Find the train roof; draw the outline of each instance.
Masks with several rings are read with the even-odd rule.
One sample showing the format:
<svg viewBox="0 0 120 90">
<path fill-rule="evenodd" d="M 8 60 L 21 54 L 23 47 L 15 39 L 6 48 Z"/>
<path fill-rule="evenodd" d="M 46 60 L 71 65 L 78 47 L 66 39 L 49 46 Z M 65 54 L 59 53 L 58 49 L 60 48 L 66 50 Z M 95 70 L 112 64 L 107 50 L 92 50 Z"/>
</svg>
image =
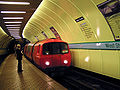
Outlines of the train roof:
<svg viewBox="0 0 120 90">
<path fill-rule="evenodd" d="M 54 42 L 62 42 L 67 43 L 63 41 L 55 38 L 49 38 L 51 39 L 40 40 L 42 41 L 38 41 L 35 43 L 30 43 L 25 45 L 30 46 L 31 46 L 35 44 L 36 45 L 41 44 L 41 45 L 45 43 Z"/>
<path fill-rule="evenodd" d="M 58 39 L 50 38 L 52 39 L 47 39 L 37 42 L 37 44 L 42 44 L 52 42 L 64 42 L 64 41 Z M 65 42 L 65 43 L 66 43 L 67 42 Z"/>
</svg>

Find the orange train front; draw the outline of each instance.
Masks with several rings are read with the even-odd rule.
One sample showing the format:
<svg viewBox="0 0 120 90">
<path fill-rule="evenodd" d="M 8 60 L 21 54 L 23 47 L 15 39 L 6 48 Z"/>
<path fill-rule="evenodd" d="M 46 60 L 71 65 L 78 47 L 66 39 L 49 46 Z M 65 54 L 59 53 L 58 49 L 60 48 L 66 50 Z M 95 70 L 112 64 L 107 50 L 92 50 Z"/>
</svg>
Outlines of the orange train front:
<svg viewBox="0 0 120 90">
<path fill-rule="evenodd" d="M 65 68 L 69 67 L 71 64 L 71 56 L 68 44 L 65 42 L 61 40 L 55 39 L 48 39 L 34 43 L 30 43 L 25 46 L 24 51 L 25 56 L 27 57 L 34 62 L 41 68 L 45 70 L 58 70 L 62 69 L 63 70 Z"/>
</svg>

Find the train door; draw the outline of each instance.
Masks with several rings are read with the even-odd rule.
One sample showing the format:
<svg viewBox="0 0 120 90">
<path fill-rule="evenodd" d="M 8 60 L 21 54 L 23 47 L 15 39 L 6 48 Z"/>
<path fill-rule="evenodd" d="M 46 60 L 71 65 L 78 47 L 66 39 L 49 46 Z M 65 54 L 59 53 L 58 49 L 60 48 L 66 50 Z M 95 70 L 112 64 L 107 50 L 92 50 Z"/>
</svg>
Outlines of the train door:
<svg viewBox="0 0 120 90">
<path fill-rule="evenodd" d="M 35 45 L 33 49 L 33 58 L 34 62 L 38 65 L 40 65 L 40 45 Z"/>
<path fill-rule="evenodd" d="M 58 43 L 50 43 L 52 44 L 51 47 L 52 51 L 51 49 L 53 55 L 52 56 L 52 62 L 54 66 L 60 66 L 61 64 L 61 54 L 60 50 L 61 52 L 60 48 L 60 44 Z"/>
</svg>

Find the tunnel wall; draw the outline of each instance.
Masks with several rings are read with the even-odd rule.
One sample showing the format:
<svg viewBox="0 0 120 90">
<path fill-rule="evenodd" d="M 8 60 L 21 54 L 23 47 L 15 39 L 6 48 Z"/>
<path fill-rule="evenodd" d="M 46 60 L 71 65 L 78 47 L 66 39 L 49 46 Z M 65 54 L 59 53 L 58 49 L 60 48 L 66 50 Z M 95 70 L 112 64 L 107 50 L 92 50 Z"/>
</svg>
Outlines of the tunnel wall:
<svg viewBox="0 0 120 90">
<path fill-rule="evenodd" d="M 67 42 L 71 45 L 72 44 L 76 45 L 77 44 L 85 43 L 87 46 L 87 43 L 96 43 L 96 44 L 100 42 L 107 43 L 116 41 L 115 40 L 113 34 L 106 20 L 98 8 L 97 5 L 107 0 L 82 0 L 80 3 L 80 0 L 43 0 L 43 1 L 37 9 L 36 11 L 31 18 L 24 29 L 23 34 L 23 36 L 32 42 L 36 42 L 38 39 L 40 40 L 48 38 L 56 38 L 60 36 L 62 40 L 66 41 Z M 111 50 L 101 49 L 85 49 L 77 48 L 73 47 L 75 48 L 71 48 L 72 60 L 72 64 L 76 67 L 82 68 L 91 71 L 105 75 L 115 78 L 120 79 L 120 54 L 119 50 L 115 49 Z M 57 32 L 53 32 L 49 29 L 52 27 L 56 30 L 59 35 L 54 34 Z M 81 20 L 81 21 L 78 20 L 82 19 Z"/>
<path fill-rule="evenodd" d="M 66 41 L 70 43 L 74 43 L 89 42 L 108 41 L 113 41 L 114 39 L 114 38 L 110 29 L 104 17 L 100 12 L 98 9 L 96 3 L 98 3 L 91 0 L 85 0 L 81 2 L 78 0 L 44 0 L 37 9 L 33 16 L 32 17 L 27 24 L 25 28 L 23 33 L 24 37 L 28 39 L 33 42 L 38 40 L 35 37 L 36 35 L 39 40 L 45 39 L 45 36 L 40 32 L 44 31 L 44 32 L 48 37 L 49 38 L 53 38 L 55 37 L 54 33 L 51 32 L 50 27 L 52 27 L 53 26 L 59 34 L 61 36 L 62 40 Z M 83 22 L 84 23 L 86 23 L 87 27 L 84 27 L 89 30 L 85 31 L 81 30 Z M 76 22 L 75 19 L 82 17 L 84 18 L 84 20 L 80 22 Z"/>
<path fill-rule="evenodd" d="M 9 42 L 13 39 L 7 35 L 0 26 L 0 58 L 2 58 L 2 56 L 8 54 L 8 47 L 7 49 Z"/>
</svg>

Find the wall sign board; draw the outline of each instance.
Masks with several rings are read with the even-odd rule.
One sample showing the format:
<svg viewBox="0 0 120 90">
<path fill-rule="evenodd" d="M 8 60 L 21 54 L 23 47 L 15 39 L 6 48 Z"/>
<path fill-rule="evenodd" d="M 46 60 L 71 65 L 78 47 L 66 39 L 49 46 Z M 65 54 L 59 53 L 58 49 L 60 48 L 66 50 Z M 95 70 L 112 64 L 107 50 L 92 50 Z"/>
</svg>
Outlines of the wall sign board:
<svg viewBox="0 0 120 90">
<path fill-rule="evenodd" d="M 107 21 L 109 26 L 110 26 L 112 32 L 115 39 L 116 40 L 120 40 L 120 1 L 118 0 L 107 0 L 107 1 L 100 4 L 98 6 L 99 9 L 104 16 Z"/>
<path fill-rule="evenodd" d="M 81 43 L 69 44 L 70 49 L 87 49 L 100 50 L 120 50 L 120 41 L 111 41 L 107 42 L 93 42 L 85 43 Z"/>
<path fill-rule="evenodd" d="M 56 38 L 61 40 L 61 38 L 57 31 L 56 31 L 54 27 L 50 27 L 51 32 L 52 31 Z"/>
<path fill-rule="evenodd" d="M 48 37 L 45 33 L 44 31 L 40 32 L 45 36 L 46 40 Z"/>
<path fill-rule="evenodd" d="M 95 38 L 93 34 L 92 28 L 91 27 L 87 20 L 84 20 L 86 19 L 82 16 L 76 19 L 75 20 L 78 25 L 79 25 L 80 29 L 82 32 L 85 38 L 88 40 Z"/>
</svg>

